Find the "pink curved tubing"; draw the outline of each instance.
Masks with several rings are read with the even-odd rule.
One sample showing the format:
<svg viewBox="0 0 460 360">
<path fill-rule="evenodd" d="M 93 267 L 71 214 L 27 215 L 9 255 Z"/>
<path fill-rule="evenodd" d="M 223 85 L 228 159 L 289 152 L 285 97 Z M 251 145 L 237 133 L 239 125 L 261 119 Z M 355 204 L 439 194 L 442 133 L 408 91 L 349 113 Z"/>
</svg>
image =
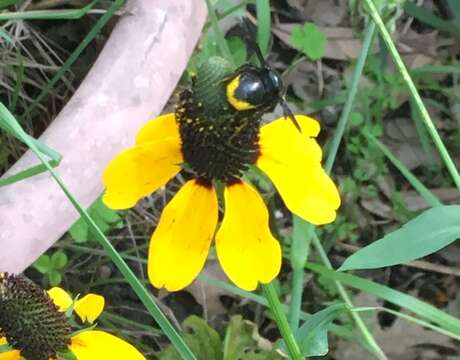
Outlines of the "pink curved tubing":
<svg viewBox="0 0 460 360">
<path fill-rule="evenodd" d="M 96 62 L 82 84 L 65 107 L 42 136 L 40 140 L 63 155 L 63 159 L 57 171 L 75 196 L 85 206 L 89 206 L 103 190 L 101 179 L 102 171 L 110 159 L 121 150 L 133 144 L 135 134 L 144 123 L 161 112 L 179 80 L 199 36 L 206 17 L 205 3 L 200 0 L 130 0 L 125 13 L 121 18 Z M 0 271 L 21 272 L 58 240 L 78 218 L 78 214 L 59 188 L 47 173 L 0 189 Z M 39 162 L 29 150 L 8 172 L 12 174 Z"/>
</svg>

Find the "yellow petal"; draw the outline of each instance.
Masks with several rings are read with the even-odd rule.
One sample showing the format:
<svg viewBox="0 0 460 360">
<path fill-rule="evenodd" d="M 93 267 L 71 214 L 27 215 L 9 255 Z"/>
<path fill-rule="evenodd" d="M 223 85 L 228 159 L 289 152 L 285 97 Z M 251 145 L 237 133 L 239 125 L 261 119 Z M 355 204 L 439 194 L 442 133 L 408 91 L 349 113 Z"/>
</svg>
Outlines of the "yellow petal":
<svg viewBox="0 0 460 360">
<path fill-rule="evenodd" d="M 80 318 L 82 322 L 88 322 L 91 324 L 97 319 L 102 312 L 104 308 L 105 304 L 105 300 L 103 296 L 98 295 L 90 293 L 86 295 L 82 298 L 77 301 L 75 305 L 75 311 Z"/>
<path fill-rule="evenodd" d="M 305 116 L 295 116 L 302 129 L 301 134 L 290 121 L 279 119 L 261 128 L 260 135 L 260 155 L 256 165 L 267 174 L 274 184 L 290 211 L 302 218 L 316 225 L 329 223 L 335 220 L 337 210 L 340 205 L 340 195 L 334 183 L 321 166 L 322 151 L 314 138 L 319 132 L 319 126 L 316 121 Z"/>
<path fill-rule="evenodd" d="M 116 209 L 124 209 L 132 207 L 141 198 L 152 193 L 162 186 L 170 179 L 177 174 L 180 169 L 180 165 L 183 161 L 180 146 L 180 142 L 179 138 L 168 138 L 161 140 L 145 143 L 129 149 L 122 152 L 113 159 L 108 165 L 103 175 L 103 182 L 106 188 L 103 200 L 108 207 Z"/>
<path fill-rule="evenodd" d="M 64 312 L 70 307 L 73 301 L 71 297 L 66 291 L 59 287 L 54 287 L 47 291 L 49 297 L 53 300 L 54 304 L 58 307 L 59 311 Z"/>
<path fill-rule="evenodd" d="M 205 262 L 210 244 L 216 227 L 218 215 L 218 205 L 216 192 L 212 186 L 207 186 L 194 179 L 184 185 L 164 209 L 157 227 L 152 237 L 149 250 L 148 267 L 149 278 L 153 285 L 158 288 L 164 287 L 169 291 L 177 291 L 189 285 L 201 270 Z"/>
<path fill-rule="evenodd" d="M 276 277 L 280 270 L 281 264 L 281 250 L 279 242 L 272 235 L 269 228 L 269 217 L 267 209 L 262 199 L 256 190 L 242 181 L 225 187 L 225 211 L 222 224 L 216 235 L 216 244 L 217 256 L 224 271 L 231 280 L 242 289 L 250 291 L 255 290 L 259 282 L 268 283 Z"/>
<path fill-rule="evenodd" d="M 6 352 L 0 353 L 0 360 L 21 360 L 22 358 L 19 351 L 17 350 L 12 350 Z M 3 345 L 7 344 L 7 341 L 5 337 L 0 337 L 0 346 Z"/>
<path fill-rule="evenodd" d="M 179 131 L 178 126 L 176 122 L 174 113 L 167 113 L 147 122 L 137 135 L 136 140 L 136 144 L 140 144 L 153 141 L 157 141 L 163 139 L 169 138 L 170 137 L 175 138 L 179 138 Z"/>
<path fill-rule="evenodd" d="M 121 339 L 103 331 L 84 331 L 72 337 L 69 347 L 78 360 L 101 360 L 105 359 L 116 360 L 141 360 L 145 358 L 135 347 Z"/>
</svg>

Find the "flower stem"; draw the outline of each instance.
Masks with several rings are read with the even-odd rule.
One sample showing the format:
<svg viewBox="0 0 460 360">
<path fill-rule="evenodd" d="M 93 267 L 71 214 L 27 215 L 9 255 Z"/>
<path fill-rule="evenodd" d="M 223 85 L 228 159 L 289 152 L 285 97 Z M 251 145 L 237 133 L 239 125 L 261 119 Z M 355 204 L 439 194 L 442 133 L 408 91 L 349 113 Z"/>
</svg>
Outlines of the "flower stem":
<svg viewBox="0 0 460 360">
<path fill-rule="evenodd" d="M 361 77 L 365 63 L 367 57 L 374 37 L 375 29 L 375 24 L 371 22 L 366 29 L 361 51 L 355 66 L 345 104 L 343 109 L 333 138 L 328 149 L 328 155 L 325 162 L 325 169 L 327 173 L 330 173 L 336 157 L 353 105 L 358 88 L 359 81 Z M 290 322 L 291 326 L 299 323 L 302 291 L 298 291 L 299 284 L 303 284 L 303 271 L 301 275 L 296 266 L 293 270 L 292 298 L 290 312 Z M 358 313 L 352 313 L 352 317 L 363 336 L 369 347 L 379 359 L 386 359 L 385 355 L 360 317 Z M 312 234 L 315 247 L 320 254 L 323 264 L 331 268 L 331 265 L 322 245 L 316 235 L 303 230 L 303 239 L 299 236 L 293 236 L 293 248 L 299 247 L 294 243 L 300 241 L 311 242 Z M 351 300 L 340 282 L 336 282 L 340 297 L 349 305 L 353 306 Z M 301 224 L 297 224 L 294 220 L 294 234 Z M 296 306 L 296 309 L 291 308 Z"/>
<path fill-rule="evenodd" d="M 368 8 L 369 13 L 379 30 L 381 36 L 386 45 L 388 50 L 392 57 L 413 99 L 415 106 L 420 113 L 421 117 L 427 128 L 457 188 L 460 190 L 460 175 L 453 161 L 433 123 L 427 110 L 407 69 L 388 31 L 385 26 L 373 1 L 371 0 L 364 0 Z"/>
<path fill-rule="evenodd" d="M 301 351 L 297 343 L 293 333 L 290 327 L 275 289 L 272 283 L 268 284 L 262 286 L 264 295 L 268 302 L 275 319 L 275 321 L 282 336 L 286 344 L 289 355 L 292 360 L 299 360 L 303 359 Z"/>
</svg>

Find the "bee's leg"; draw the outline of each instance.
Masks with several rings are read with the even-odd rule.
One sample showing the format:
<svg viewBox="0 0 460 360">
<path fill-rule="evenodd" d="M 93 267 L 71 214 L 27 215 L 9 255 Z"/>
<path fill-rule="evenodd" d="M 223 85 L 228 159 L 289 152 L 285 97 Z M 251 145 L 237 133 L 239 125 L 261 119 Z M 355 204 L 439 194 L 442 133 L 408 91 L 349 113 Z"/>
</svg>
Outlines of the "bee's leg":
<svg viewBox="0 0 460 360">
<path fill-rule="evenodd" d="M 301 132 L 302 132 L 301 128 L 299 124 L 289 107 L 284 99 L 281 99 L 280 104 L 283 110 L 283 115 L 286 119 L 289 118 L 293 123 L 300 133 Z"/>
</svg>

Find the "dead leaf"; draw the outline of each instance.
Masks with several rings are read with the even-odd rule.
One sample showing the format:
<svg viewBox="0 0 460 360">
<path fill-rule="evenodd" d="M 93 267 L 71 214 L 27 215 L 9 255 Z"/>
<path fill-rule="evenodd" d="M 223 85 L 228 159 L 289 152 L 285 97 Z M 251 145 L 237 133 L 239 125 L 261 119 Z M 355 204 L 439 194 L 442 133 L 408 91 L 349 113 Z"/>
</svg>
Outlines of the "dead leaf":
<svg viewBox="0 0 460 360">
<path fill-rule="evenodd" d="M 219 298 L 223 295 L 228 295 L 228 293 L 222 289 L 208 284 L 208 283 L 198 278 L 186 290 L 193 295 L 195 299 L 203 308 L 205 317 L 208 321 L 212 321 L 217 316 L 227 312 Z M 208 260 L 201 274 L 203 274 L 218 280 L 227 281 L 227 277 L 223 272 L 217 260 Z"/>
<path fill-rule="evenodd" d="M 383 219 L 394 219 L 394 218 L 391 206 L 388 205 L 378 198 L 370 198 L 366 199 L 362 199 L 360 202 L 363 208 L 364 208 L 371 213 L 376 215 L 382 218 Z"/>
<path fill-rule="evenodd" d="M 404 62 L 410 69 L 421 66 L 434 63 L 440 44 L 437 30 L 427 34 L 420 34 L 413 31 L 409 31 L 399 38 L 397 34 L 393 34 L 393 38 L 402 56 Z M 327 39 L 325 53 L 323 57 L 328 59 L 345 60 L 356 59 L 360 53 L 361 49 L 361 39 L 357 38 L 351 28 L 338 26 L 319 26 L 320 30 L 325 33 Z M 299 24 L 291 23 L 279 23 L 273 26 L 272 30 L 275 35 L 286 44 L 292 47 L 290 39 L 293 26 Z M 377 52 L 378 48 L 377 42 L 374 42 L 372 53 Z"/>
<path fill-rule="evenodd" d="M 431 205 L 428 204 L 419 193 L 414 190 L 410 190 L 401 192 L 404 202 L 408 210 L 416 212 L 429 208 Z M 431 189 L 435 196 L 439 198 L 443 203 L 448 204 L 455 204 L 460 202 L 460 194 L 456 188 L 441 188 L 437 189 Z"/>
<path fill-rule="evenodd" d="M 412 120 L 407 118 L 395 118 L 384 122 L 385 134 L 384 142 L 391 150 L 398 159 L 410 170 L 414 169 L 422 165 L 424 166 L 431 165 L 431 160 L 424 151 L 420 143 L 416 129 Z M 435 160 L 439 163 L 439 158 L 436 154 L 432 154 L 435 156 Z"/>
</svg>

